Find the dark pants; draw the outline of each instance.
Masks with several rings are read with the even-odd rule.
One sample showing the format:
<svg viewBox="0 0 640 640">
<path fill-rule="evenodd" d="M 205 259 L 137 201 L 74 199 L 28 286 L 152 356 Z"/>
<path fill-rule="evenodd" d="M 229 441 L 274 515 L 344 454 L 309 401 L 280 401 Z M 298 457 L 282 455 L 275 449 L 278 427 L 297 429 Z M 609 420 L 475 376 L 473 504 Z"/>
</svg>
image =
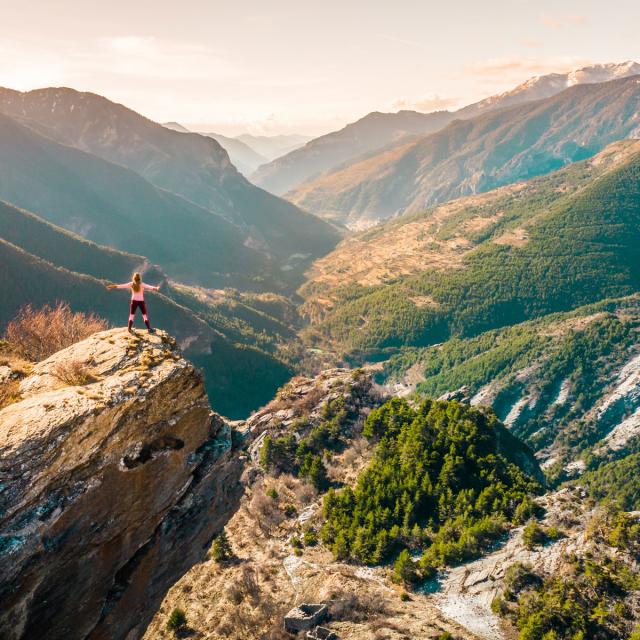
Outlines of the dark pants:
<svg viewBox="0 0 640 640">
<path fill-rule="evenodd" d="M 146 305 L 144 301 L 131 300 L 130 307 L 130 312 L 128 324 L 128 328 L 131 329 L 134 319 L 137 308 L 140 308 L 146 327 L 150 329 Z"/>
</svg>

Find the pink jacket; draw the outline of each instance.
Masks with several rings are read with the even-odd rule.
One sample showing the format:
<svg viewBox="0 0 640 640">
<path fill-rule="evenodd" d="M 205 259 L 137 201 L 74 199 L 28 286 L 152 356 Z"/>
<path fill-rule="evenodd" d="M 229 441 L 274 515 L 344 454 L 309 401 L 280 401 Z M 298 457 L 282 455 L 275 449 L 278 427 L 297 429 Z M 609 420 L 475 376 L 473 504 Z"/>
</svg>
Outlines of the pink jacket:
<svg viewBox="0 0 640 640">
<path fill-rule="evenodd" d="M 116 286 L 117 289 L 131 289 L 131 299 L 137 301 L 144 301 L 144 290 L 147 289 L 155 291 L 158 291 L 160 287 L 147 284 L 143 282 L 141 283 L 139 291 L 135 292 L 132 287 L 133 287 L 133 281 L 117 285 Z"/>
</svg>

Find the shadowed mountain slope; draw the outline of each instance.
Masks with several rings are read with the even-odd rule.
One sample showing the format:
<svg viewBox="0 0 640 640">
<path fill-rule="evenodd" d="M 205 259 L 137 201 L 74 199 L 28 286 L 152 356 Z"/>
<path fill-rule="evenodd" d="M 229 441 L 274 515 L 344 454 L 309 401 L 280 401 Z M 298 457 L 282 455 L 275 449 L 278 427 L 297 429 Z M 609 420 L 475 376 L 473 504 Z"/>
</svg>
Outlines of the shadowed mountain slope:
<svg viewBox="0 0 640 640">
<path fill-rule="evenodd" d="M 57 143 L 8 117 L 0 114 L 0 198 L 36 213 L 51 222 L 98 243 L 130 252 L 142 253 L 165 268 L 172 277 L 211 286 L 246 282 L 253 277 L 274 271 L 267 258 L 257 251 L 246 246 L 240 229 L 223 218 L 153 185 L 134 172 L 85 152 Z"/>
<path fill-rule="evenodd" d="M 273 257 L 286 266 L 293 255 L 321 256 L 335 245 L 339 236 L 334 228 L 315 217 L 249 183 L 232 165 L 227 154 L 217 141 L 198 134 L 173 131 L 101 96 L 65 88 L 47 88 L 24 93 L 8 89 L 0 89 L 0 111 L 25 123 L 60 143 L 72 146 L 133 170 L 158 187 L 165 189 L 226 218 L 240 228 L 245 243 Z"/>
</svg>

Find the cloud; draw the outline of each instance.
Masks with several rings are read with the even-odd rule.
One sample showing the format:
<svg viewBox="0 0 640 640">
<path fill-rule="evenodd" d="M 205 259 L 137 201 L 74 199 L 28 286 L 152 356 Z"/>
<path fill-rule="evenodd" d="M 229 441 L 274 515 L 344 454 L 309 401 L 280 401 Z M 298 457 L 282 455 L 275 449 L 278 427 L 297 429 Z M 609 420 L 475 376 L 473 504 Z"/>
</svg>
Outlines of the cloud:
<svg viewBox="0 0 640 640">
<path fill-rule="evenodd" d="M 406 109 L 427 112 L 443 110 L 458 104 L 459 100 L 457 98 L 443 97 L 433 94 L 422 98 L 416 99 L 401 98 L 394 101 L 391 106 L 393 110 L 402 110 Z"/>
<path fill-rule="evenodd" d="M 540 19 L 541 23 L 546 27 L 550 29 L 557 30 L 564 29 L 570 27 L 581 26 L 586 25 L 588 21 L 586 16 L 581 14 L 541 14 Z"/>
</svg>

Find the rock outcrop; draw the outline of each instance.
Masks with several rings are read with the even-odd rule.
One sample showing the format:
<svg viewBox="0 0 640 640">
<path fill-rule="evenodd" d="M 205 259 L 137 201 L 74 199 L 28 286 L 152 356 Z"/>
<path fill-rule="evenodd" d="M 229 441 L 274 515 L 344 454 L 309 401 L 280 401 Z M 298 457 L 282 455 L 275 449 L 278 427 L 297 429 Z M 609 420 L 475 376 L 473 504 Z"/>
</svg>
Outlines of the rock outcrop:
<svg viewBox="0 0 640 640">
<path fill-rule="evenodd" d="M 598 543 L 587 536 L 586 532 L 597 508 L 587 502 L 585 492 L 580 487 L 563 489 L 543 495 L 538 501 L 545 513 L 541 524 L 558 528 L 563 534 L 559 539 L 530 549 L 523 540 L 523 527 L 519 527 L 511 532 L 507 540 L 492 552 L 477 560 L 457 566 L 443 574 L 434 586 L 434 601 L 441 612 L 457 622 L 483 640 L 493 640 L 513 637 L 512 633 L 500 618 L 492 611 L 491 604 L 495 597 L 503 594 L 505 588 L 504 581 L 506 570 L 515 563 L 523 563 L 541 576 L 561 575 L 572 556 L 583 557 L 598 550 Z"/>
<path fill-rule="evenodd" d="M 154 335 L 129 335 L 124 329 L 101 332 L 39 363 L 20 384 L 21 399 L 0 411 L 0 637 L 12 640 L 27 638 L 108 640 L 140 637 L 169 587 L 193 564 L 203 558 L 213 535 L 220 530 L 236 508 L 241 494 L 241 461 L 232 453 L 231 428 L 217 415 L 211 413 L 200 374 L 178 352 L 174 340 L 162 331 Z"/>
</svg>

